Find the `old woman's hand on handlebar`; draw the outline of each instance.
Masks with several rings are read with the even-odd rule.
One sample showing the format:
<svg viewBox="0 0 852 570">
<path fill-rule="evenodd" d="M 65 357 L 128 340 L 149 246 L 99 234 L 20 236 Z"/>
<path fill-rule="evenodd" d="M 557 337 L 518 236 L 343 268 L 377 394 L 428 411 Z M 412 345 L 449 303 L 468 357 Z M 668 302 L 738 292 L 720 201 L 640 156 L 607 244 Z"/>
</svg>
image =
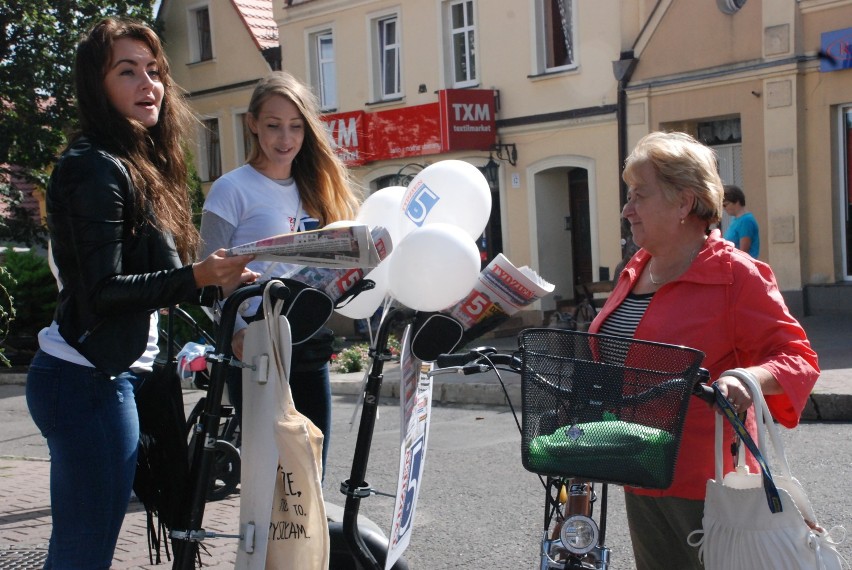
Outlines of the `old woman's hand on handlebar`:
<svg viewBox="0 0 852 570">
<path fill-rule="evenodd" d="M 752 398 L 750 393 L 746 387 L 736 378 L 732 376 L 722 376 L 716 382 L 719 388 L 720 393 L 727 398 L 737 413 L 745 412 L 752 404 Z M 764 395 L 774 395 L 783 393 L 783 390 L 771 372 L 760 366 L 753 366 L 744 369 L 753 375 L 757 381 Z M 721 413 L 718 407 L 716 407 L 717 413 Z"/>
<path fill-rule="evenodd" d="M 746 411 L 752 404 L 752 399 L 748 390 L 736 377 L 730 376 L 722 376 L 716 382 L 720 393 L 726 398 L 733 408 L 736 413 L 741 413 Z M 714 406 L 718 414 L 722 413 L 721 409 L 717 406 Z"/>
<path fill-rule="evenodd" d="M 226 249 L 219 249 L 200 262 L 193 264 L 193 271 L 196 283 L 199 288 L 211 285 L 216 285 L 221 287 L 225 296 L 233 292 L 240 284 L 252 282 L 258 278 L 260 274 L 245 268 L 246 264 L 254 260 L 255 255 L 226 256 Z"/>
</svg>

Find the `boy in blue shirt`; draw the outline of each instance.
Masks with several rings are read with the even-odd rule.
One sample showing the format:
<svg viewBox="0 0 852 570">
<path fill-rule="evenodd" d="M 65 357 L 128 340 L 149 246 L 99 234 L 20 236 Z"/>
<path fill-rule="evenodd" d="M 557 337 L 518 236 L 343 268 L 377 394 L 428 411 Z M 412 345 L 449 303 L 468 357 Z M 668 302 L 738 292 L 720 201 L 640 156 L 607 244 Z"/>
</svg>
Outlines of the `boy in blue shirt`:
<svg viewBox="0 0 852 570">
<path fill-rule="evenodd" d="M 734 243 L 737 248 L 748 253 L 754 258 L 758 258 L 760 246 L 759 231 L 758 225 L 753 214 L 745 209 L 746 203 L 744 193 L 737 185 L 724 185 L 724 191 L 723 206 L 726 213 L 733 218 L 724 235 L 725 239 Z"/>
</svg>

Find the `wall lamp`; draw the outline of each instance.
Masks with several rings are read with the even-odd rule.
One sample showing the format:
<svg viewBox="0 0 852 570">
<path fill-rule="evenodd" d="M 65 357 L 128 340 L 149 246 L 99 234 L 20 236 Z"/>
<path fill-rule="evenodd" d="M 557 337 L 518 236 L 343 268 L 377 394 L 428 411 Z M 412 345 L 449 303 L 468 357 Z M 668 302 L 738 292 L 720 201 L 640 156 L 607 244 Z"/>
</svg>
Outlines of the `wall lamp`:
<svg viewBox="0 0 852 570">
<path fill-rule="evenodd" d="M 407 186 L 419 172 L 423 170 L 427 165 L 416 163 L 407 163 L 401 167 L 395 176 L 395 185 L 400 186 Z"/>
<path fill-rule="evenodd" d="M 515 143 L 503 143 L 499 141 L 490 147 L 489 152 L 489 160 L 492 160 L 492 153 L 495 153 L 498 160 L 504 161 L 508 161 L 512 166 L 516 166 L 517 162 L 517 151 Z"/>
<path fill-rule="evenodd" d="M 515 143 L 503 143 L 499 141 L 489 148 L 489 158 L 487 164 L 481 168 L 491 188 L 497 188 L 499 181 L 499 163 L 494 159 L 495 157 L 501 161 L 508 161 L 512 166 L 516 166 L 517 160 L 517 151 Z"/>
</svg>

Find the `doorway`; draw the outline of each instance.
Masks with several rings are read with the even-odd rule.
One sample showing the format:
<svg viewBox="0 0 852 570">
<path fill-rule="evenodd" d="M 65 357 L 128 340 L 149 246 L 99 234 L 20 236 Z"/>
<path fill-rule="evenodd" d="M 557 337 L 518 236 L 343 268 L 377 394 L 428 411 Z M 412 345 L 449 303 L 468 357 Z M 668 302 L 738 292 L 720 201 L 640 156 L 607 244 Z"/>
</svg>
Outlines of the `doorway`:
<svg viewBox="0 0 852 570">
<path fill-rule="evenodd" d="M 589 172 L 586 168 L 561 166 L 543 170 L 535 174 L 535 222 L 539 272 L 540 276 L 554 285 L 554 293 L 542 299 L 542 311 L 557 309 L 557 303 L 575 299 L 575 284 L 594 280 L 592 245 L 592 230 L 589 185 Z"/>
<path fill-rule="evenodd" d="M 839 182 L 838 208 L 840 217 L 839 224 L 841 236 L 842 270 L 842 280 L 847 281 L 852 281 L 852 105 L 842 108 L 841 116 L 842 150 L 843 154 L 839 162 L 843 166 Z"/>
<path fill-rule="evenodd" d="M 570 214 L 572 263 L 574 282 L 574 286 L 593 281 L 594 277 L 592 264 L 588 174 L 585 169 L 576 168 L 568 171 L 569 207 Z M 574 301 L 579 301 L 574 288 Z"/>
</svg>

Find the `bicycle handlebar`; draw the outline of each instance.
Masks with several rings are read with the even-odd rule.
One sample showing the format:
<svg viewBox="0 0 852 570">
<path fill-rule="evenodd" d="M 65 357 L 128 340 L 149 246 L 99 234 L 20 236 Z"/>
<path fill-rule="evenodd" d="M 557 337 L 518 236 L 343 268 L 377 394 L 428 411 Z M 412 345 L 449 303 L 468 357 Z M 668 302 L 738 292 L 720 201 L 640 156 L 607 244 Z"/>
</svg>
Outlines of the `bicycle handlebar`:
<svg viewBox="0 0 852 570">
<path fill-rule="evenodd" d="M 522 365 L 520 358 L 512 354 L 498 352 L 494 347 L 478 347 L 463 353 L 445 354 L 439 355 L 436 360 L 437 369 L 432 371 L 432 375 L 436 375 L 453 373 L 465 375 L 471 375 L 486 372 L 498 366 L 506 366 L 520 373 Z M 698 376 L 692 390 L 692 394 L 702 400 L 711 404 L 715 403 L 715 395 L 712 387 L 706 383 L 710 378 L 709 371 L 701 367 L 698 372 Z"/>
<path fill-rule="evenodd" d="M 706 383 L 710 378 L 709 371 L 704 368 L 700 368 L 698 374 L 698 378 L 692 390 L 693 395 L 708 403 L 713 404 L 715 403 L 715 396 L 713 388 Z"/>
<path fill-rule="evenodd" d="M 432 372 L 433 375 L 445 373 L 455 373 L 468 375 L 486 372 L 500 366 L 508 367 L 517 372 L 521 371 L 521 362 L 519 358 L 512 354 L 498 352 L 492 347 L 479 347 L 464 353 L 439 355 L 436 360 L 437 369 Z"/>
<path fill-rule="evenodd" d="M 436 365 L 438 368 L 461 367 L 473 362 L 485 355 L 491 355 L 497 352 L 495 348 L 482 346 L 472 349 L 465 353 L 441 354 L 436 358 Z"/>
</svg>

